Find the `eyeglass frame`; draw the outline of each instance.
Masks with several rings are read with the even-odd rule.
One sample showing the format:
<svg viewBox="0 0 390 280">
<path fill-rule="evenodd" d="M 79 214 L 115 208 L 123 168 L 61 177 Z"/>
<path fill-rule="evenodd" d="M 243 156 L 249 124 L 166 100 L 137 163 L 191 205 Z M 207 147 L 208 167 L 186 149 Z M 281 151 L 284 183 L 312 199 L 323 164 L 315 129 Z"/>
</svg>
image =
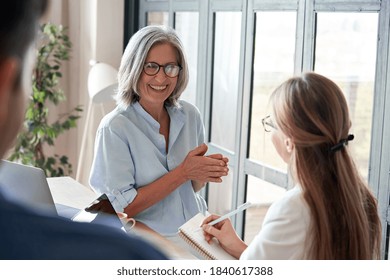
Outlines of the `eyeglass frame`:
<svg viewBox="0 0 390 280">
<path fill-rule="evenodd" d="M 273 123 L 270 115 L 265 116 L 267 117 L 262 118 L 262 124 L 265 132 L 271 132 L 272 130 L 267 127 L 270 127 L 275 130 L 277 129 L 277 128 L 274 123 Z"/>
<path fill-rule="evenodd" d="M 151 76 L 157 75 L 159 72 L 161 68 L 162 68 L 165 75 L 171 78 L 173 78 L 177 77 L 182 69 L 183 68 L 179 65 L 175 65 L 177 64 L 170 63 L 163 65 L 161 65 L 155 62 L 146 62 L 143 67 L 143 71 L 146 75 Z M 145 69 L 147 65 L 151 65 L 152 64 L 158 66 L 156 73 L 152 74 L 147 73 Z M 170 76 L 166 71 L 166 67 L 178 67 L 179 69 L 176 75 L 174 76 Z"/>
</svg>

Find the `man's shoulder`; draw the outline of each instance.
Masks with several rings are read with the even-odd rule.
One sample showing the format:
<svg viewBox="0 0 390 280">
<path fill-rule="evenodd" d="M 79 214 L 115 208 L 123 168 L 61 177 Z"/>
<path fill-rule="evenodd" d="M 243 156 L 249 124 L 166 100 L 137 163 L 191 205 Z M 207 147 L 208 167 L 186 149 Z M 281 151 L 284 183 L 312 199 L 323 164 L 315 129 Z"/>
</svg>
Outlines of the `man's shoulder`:
<svg viewBox="0 0 390 280">
<path fill-rule="evenodd" d="M 0 205 L 0 224 L 2 231 L 0 259 L 102 259 L 167 259 L 164 255 L 145 241 L 139 238 L 130 236 L 119 230 L 104 226 L 84 223 L 78 223 L 58 217 L 48 216 L 34 212 L 14 204 L 8 202 Z"/>
</svg>

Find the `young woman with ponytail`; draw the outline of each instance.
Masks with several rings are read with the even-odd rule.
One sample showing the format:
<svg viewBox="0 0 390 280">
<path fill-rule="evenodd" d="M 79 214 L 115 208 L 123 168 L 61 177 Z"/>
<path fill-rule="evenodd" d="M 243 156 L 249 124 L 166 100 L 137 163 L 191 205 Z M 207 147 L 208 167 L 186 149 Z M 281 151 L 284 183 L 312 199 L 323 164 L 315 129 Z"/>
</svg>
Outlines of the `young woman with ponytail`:
<svg viewBox="0 0 390 280">
<path fill-rule="evenodd" d="M 261 230 L 248 247 L 236 234 L 229 220 L 225 220 L 213 226 L 206 225 L 211 221 L 217 219 L 218 215 L 212 215 L 204 220 L 203 227 L 206 240 L 216 237 L 227 252 L 241 259 L 378 259 L 379 255 L 381 226 L 377 211 L 377 203 L 366 183 L 360 176 L 348 150 L 348 142 L 354 138 L 349 132 L 351 125 L 347 104 L 344 95 L 338 86 L 326 77 L 313 73 L 305 73 L 298 77 L 291 78 L 279 86 L 271 95 L 272 115 L 262 120 L 265 129 L 272 132 L 272 141 L 279 154 L 288 165 L 290 173 L 295 183 L 295 187 L 287 192 L 283 198 L 272 205 L 267 213 Z"/>
</svg>

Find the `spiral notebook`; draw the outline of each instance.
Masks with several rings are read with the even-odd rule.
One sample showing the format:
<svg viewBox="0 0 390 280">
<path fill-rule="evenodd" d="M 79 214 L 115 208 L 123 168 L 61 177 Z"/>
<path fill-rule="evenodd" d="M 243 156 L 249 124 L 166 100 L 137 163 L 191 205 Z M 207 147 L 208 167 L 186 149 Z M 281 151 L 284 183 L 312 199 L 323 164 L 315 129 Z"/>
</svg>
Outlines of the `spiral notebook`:
<svg viewBox="0 0 390 280">
<path fill-rule="evenodd" d="M 179 228 L 179 236 L 187 243 L 197 251 L 200 255 L 206 259 L 211 260 L 236 260 L 236 258 L 227 253 L 220 245 L 218 241 L 215 239 L 213 239 L 210 245 L 204 238 L 202 230 L 197 231 L 200 225 L 205 218 L 203 214 L 199 213 Z"/>
</svg>

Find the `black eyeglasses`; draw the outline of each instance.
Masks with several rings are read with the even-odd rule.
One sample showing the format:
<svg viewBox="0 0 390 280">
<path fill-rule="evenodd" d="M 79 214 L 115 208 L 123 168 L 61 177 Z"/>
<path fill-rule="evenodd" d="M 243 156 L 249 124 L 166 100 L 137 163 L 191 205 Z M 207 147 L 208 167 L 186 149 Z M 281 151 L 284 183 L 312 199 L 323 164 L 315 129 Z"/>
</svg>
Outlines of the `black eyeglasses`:
<svg viewBox="0 0 390 280">
<path fill-rule="evenodd" d="M 144 65 L 143 69 L 145 73 L 146 74 L 150 76 L 156 75 L 159 71 L 161 66 L 163 69 L 165 74 L 169 77 L 173 78 L 179 75 L 180 70 L 181 72 L 182 67 L 178 65 L 172 64 L 160 65 L 154 62 L 149 62 Z"/>
<path fill-rule="evenodd" d="M 265 132 L 271 132 L 272 130 L 276 130 L 277 128 L 275 124 L 273 122 L 270 115 L 266 116 L 266 117 L 262 119 L 262 124 L 264 128 Z"/>
</svg>

